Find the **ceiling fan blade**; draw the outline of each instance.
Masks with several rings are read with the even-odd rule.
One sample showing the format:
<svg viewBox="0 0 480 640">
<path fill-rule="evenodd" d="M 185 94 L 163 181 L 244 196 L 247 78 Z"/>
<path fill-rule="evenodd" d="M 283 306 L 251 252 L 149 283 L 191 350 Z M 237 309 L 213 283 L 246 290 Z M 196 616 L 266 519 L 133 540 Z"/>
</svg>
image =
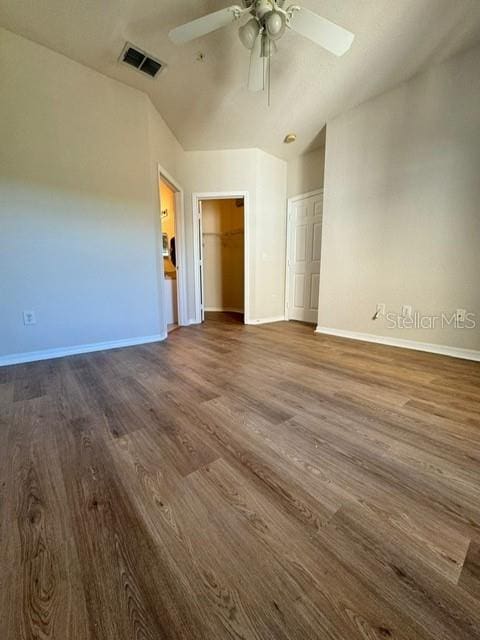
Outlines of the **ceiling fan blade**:
<svg viewBox="0 0 480 640">
<path fill-rule="evenodd" d="M 305 37 L 310 39 L 337 56 L 341 56 L 349 50 L 355 37 L 353 33 L 318 15 L 302 7 L 299 11 L 295 11 L 292 16 L 289 25 L 292 29 Z"/>
<path fill-rule="evenodd" d="M 170 39 L 176 44 L 183 44 L 190 41 L 210 33 L 229 24 L 236 19 L 239 11 L 241 12 L 242 8 L 236 5 L 235 5 L 207 15 L 175 28 L 169 32 Z"/>
<path fill-rule="evenodd" d="M 264 89 L 265 72 L 264 71 L 264 57 L 262 57 L 262 33 L 258 34 L 251 52 L 248 83 L 248 89 L 253 92 L 257 92 Z"/>
</svg>

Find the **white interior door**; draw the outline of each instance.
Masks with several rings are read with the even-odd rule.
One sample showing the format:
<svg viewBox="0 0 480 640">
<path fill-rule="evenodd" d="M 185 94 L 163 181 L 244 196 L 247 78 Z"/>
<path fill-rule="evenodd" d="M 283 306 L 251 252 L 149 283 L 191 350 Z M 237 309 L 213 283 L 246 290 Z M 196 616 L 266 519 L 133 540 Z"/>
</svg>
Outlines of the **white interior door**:
<svg viewBox="0 0 480 640">
<path fill-rule="evenodd" d="M 290 204 L 289 221 L 288 289 L 287 306 L 287 318 L 312 323 L 317 323 L 318 317 L 319 291 L 323 205 L 323 193 L 319 192 L 315 194 L 292 200 Z"/>
</svg>

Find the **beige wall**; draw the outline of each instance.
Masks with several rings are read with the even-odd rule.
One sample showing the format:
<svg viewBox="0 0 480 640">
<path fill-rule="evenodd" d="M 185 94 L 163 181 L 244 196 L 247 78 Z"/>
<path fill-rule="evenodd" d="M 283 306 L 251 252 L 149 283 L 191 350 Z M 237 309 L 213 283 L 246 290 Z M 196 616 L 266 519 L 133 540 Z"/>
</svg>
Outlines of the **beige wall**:
<svg viewBox="0 0 480 640">
<path fill-rule="evenodd" d="M 182 170 L 185 163 L 185 152 L 165 123 L 149 99 L 147 109 L 147 115 L 148 137 L 150 145 L 150 165 L 152 198 L 155 204 L 152 214 L 153 233 L 155 237 L 156 255 L 156 278 L 159 290 L 159 297 L 158 312 L 160 320 L 160 326 L 164 328 L 171 319 L 173 311 L 164 309 L 165 289 L 171 288 L 168 282 L 164 283 L 164 261 L 162 255 L 162 244 L 161 227 L 158 223 L 159 210 L 158 165 L 160 164 L 162 170 L 179 182 L 183 188 L 187 188 Z M 186 320 L 192 317 L 188 298 L 182 310 Z M 193 276 L 186 267 L 185 272 L 188 285 Z M 193 251 L 187 246 L 187 255 Z M 184 223 L 187 230 L 189 225 L 185 219 Z M 178 246 L 177 248 L 177 265 L 178 261 Z"/>
<path fill-rule="evenodd" d="M 303 194 L 323 188 L 324 184 L 325 150 L 325 146 L 295 158 L 288 162 L 287 187 L 287 197 L 292 197 Z"/>
<path fill-rule="evenodd" d="M 439 314 L 461 308 L 480 315 L 480 47 L 453 58 L 330 122 L 327 129 L 325 188 L 319 326 L 471 349 L 480 349 L 480 324 L 476 330 L 442 329 L 388 329 L 384 320 L 371 320 L 378 302 L 386 303 L 388 310 L 398 312 L 406 303 L 422 314 Z"/>
<path fill-rule="evenodd" d="M 157 335 L 163 332 L 157 275 L 156 228 L 158 224 L 158 196 L 151 181 L 148 121 L 149 100 L 144 94 L 111 80 L 45 48 L 0 29 L 0 217 L 1 239 L 0 262 L 0 355 Z M 26 328 L 22 321 L 22 310 L 35 310 L 38 324 Z M 163 153 L 168 157 L 172 149 L 164 146 Z"/>
<path fill-rule="evenodd" d="M 250 252 L 255 257 L 250 269 L 251 297 L 253 297 L 254 318 L 284 318 L 285 300 L 285 268 L 286 246 L 286 192 L 287 170 L 286 163 L 262 151 L 258 151 L 256 169 L 256 215 L 250 222 L 249 232 L 251 245 Z"/>
<path fill-rule="evenodd" d="M 193 246 L 192 201 L 192 192 L 220 192 L 224 193 L 246 191 L 249 197 L 248 224 L 245 240 L 248 245 L 248 273 L 249 307 L 251 321 L 282 317 L 284 312 L 285 255 L 286 205 L 286 162 L 256 149 L 223 151 L 200 151 L 186 152 L 186 162 L 182 171 L 183 184 L 189 185 L 185 195 L 187 226 L 186 230 L 189 246 Z M 188 269 L 193 279 L 193 252 L 188 258 Z M 189 308 L 194 317 L 195 302 L 192 295 L 189 299 Z"/>
<path fill-rule="evenodd" d="M 227 310 L 243 312 L 244 308 L 244 208 L 236 206 L 236 199 L 221 199 L 219 200 L 206 200 L 202 202 L 204 286 L 205 310 Z"/>
</svg>

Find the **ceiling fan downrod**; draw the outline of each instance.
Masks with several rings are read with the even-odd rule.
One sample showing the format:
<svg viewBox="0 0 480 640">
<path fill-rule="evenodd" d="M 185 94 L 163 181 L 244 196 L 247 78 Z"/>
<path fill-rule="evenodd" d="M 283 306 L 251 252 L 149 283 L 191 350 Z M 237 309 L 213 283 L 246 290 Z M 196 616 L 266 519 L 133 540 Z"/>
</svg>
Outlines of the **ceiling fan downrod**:
<svg viewBox="0 0 480 640">
<path fill-rule="evenodd" d="M 299 7 L 293 6 L 284 11 L 283 7 L 285 0 L 254 0 L 250 2 L 243 2 L 253 17 L 239 29 L 239 37 L 243 45 L 252 52 L 250 64 L 249 87 L 252 91 L 264 90 L 266 83 L 268 91 L 268 106 L 271 102 L 271 57 L 277 51 L 276 40 L 280 39 L 289 25 L 292 16 Z M 260 80 L 260 64 L 262 68 L 262 80 Z M 259 48 L 255 46 L 258 40 L 260 44 Z"/>
</svg>

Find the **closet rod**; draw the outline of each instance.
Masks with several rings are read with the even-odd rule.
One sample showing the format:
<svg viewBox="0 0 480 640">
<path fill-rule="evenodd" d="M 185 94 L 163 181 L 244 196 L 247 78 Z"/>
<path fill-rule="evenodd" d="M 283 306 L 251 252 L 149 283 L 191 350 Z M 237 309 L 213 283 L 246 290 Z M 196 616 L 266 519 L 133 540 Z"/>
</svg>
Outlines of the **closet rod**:
<svg viewBox="0 0 480 640">
<path fill-rule="evenodd" d="M 219 237 L 236 235 L 244 233 L 244 229 L 237 229 L 235 230 L 228 231 L 222 232 L 204 232 L 203 235 L 206 236 L 219 236 Z"/>
</svg>

